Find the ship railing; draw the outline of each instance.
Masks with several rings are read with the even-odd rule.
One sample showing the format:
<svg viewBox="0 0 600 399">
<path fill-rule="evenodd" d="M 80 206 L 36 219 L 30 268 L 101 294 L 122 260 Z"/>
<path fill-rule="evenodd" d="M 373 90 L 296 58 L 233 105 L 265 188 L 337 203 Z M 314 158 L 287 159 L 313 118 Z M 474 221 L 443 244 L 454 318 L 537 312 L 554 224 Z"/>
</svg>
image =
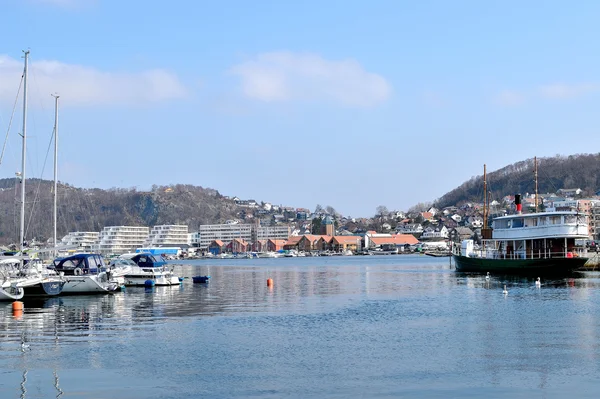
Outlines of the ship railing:
<svg viewBox="0 0 600 399">
<path fill-rule="evenodd" d="M 487 250 L 485 257 L 489 258 L 498 259 L 551 259 L 564 258 L 583 257 L 587 257 L 587 252 L 585 249 L 575 248 L 558 251 L 544 250 L 530 251 L 532 250 L 524 251 L 509 252 L 496 250 Z"/>
</svg>

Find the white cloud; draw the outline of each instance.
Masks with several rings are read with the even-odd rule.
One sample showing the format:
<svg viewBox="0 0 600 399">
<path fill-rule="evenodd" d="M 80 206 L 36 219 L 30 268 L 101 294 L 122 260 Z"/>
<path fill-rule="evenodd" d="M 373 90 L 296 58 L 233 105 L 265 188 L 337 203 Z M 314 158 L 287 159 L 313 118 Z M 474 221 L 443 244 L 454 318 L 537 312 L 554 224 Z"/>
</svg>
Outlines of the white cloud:
<svg viewBox="0 0 600 399">
<path fill-rule="evenodd" d="M 539 93 L 543 98 L 554 99 L 570 99 L 579 97 L 596 92 L 600 91 L 600 85 L 595 83 L 567 84 L 557 83 L 555 84 L 547 85 L 539 87 Z"/>
<path fill-rule="evenodd" d="M 382 76 L 365 71 L 359 63 L 353 60 L 331 61 L 314 54 L 297 54 L 290 52 L 272 52 L 258 55 L 252 59 L 230 68 L 231 73 L 240 77 L 242 91 L 247 97 L 266 102 L 289 101 L 329 101 L 352 106 L 365 107 L 372 106 L 385 101 L 390 97 L 392 90 L 390 85 Z"/>
<path fill-rule="evenodd" d="M 49 97 L 49 93 L 58 93 L 63 99 L 65 105 L 74 105 L 83 106 L 105 104 L 125 105 L 150 103 L 181 98 L 187 96 L 187 91 L 176 75 L 160 69 L 149 70 L 136 73 L 113 72 L 103 71 L 90 67 L 63 63 L 56 61 L 34 61 L 30 63 L 29 76 L 30 92 L 32 96 L 38 95 Z M 13 101 L 16 95 L 23 68 L 23 61 L 6 56 L 0 55 L 0 100 Z"/>
<path fill-rule="evenodd" d="M 516 106 L 525 103 L 526 99 L 526 95 L 520 92 L 512 90 L 503 90 L 495 97 L 494 102 L 500 105 L 505 106 Z"/>
</svg>

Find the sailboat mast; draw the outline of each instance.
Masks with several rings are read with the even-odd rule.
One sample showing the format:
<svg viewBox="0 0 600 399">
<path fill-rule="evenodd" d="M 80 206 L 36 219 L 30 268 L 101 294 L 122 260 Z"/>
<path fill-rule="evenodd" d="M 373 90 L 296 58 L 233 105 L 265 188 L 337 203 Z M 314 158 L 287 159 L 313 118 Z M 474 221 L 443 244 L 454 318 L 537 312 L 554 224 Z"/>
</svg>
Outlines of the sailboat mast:
<svg viewBox="0 0 600 399">
<path fill-rule="evenodd" d="M 25 227 L 25 201 L 26 165 L 26 142 L 27 134 L 26 136 L 27 113 L 27 84 L 28 66 L 29 50 L 25 50 L 24 55 L 23 89 L 23 110 L 22 143 L 22 154 L 21 177 L 21 201 L 20 224 L 20 245 L 21 255 L 24 255 Z"/>
<path fill-rule="evenodd" d="M 58 141 L 58 113 L 59 95 L 52 95 L 55 99 L 55 111 L 54 134 L 54 193 L 53 216 L 53 227 L 54 225 L 53 236 L 54 249 L 53 253 L 55 258 L 57 255 L 57 196 L 57 182 L 58 177 L 57 173 Z"/>
<path fill-rule="evenodd" d="M 486 229 L 488 228 L 487 204 L 487 181 L 486 170 L 486 166 L 484 163 L 484 172 L 483 179 L 484 189 L 483 187 L 484 193 L 483 216 L 483 228 Z"/>
<path fill-rule="evenodd" d="M 535 155 L 534 160 L 534 170 L 535 190 L 535 211 L 537 214 L 538 210 L 538 175 L 537 162 L 537 158 Z"/>
</svg>

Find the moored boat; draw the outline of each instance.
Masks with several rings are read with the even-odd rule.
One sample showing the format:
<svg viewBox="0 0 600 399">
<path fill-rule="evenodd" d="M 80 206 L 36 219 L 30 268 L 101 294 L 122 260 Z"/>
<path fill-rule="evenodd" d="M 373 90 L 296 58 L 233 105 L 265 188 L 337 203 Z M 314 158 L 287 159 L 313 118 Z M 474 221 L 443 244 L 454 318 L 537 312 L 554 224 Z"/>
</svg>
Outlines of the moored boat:
<svg viewBox="0 0 600 399">
<path fill-rule="evenodd" d="M 54 267 L 55 271 L 66 280 L 62 292 L 64 294 L 86 294 L 105 293 L 112 292 L 118 289 L 119 285 L 111 281 L 109 273 L 101 255 L 80 253 L 56 261 Z"/>
<path fill-rule="evenodd" d="M 484 226 L 482 233 L 481 245 L 476 249 L 473 240 L 463 240 L 460 247 L 453 248 L 453 257 L 456 267 L 456 271 L 505 274 L 529 274 L 533 275 L 566 274 L 582 267 L 587 261 L 587 248 L 576 245 L 576 240 L 588 239 L 588 224 L 586 215 L 573 211 L 557 211 L 523 214 L 520 195 L 516 194 L 515 198 L 516 214 L 494 218 L 491 230 L 487 225 L 486 199 L 484 199 Z M 485 171 L 484 167 L 484 195 L 487 195 Z M 537 209 L 537 193 L 536 195 L 536 211 Z"/>
<path fill-rule="evenodd" d="M 136 264 L 131 266 L 130 271 L 124 275 L 125 285 L 132 286 L 146 286 L 150 285 L 165 286 L 179 285 L 181 282 L 178 276 L 174 275 L 173 271 L 168 267 L 166 262 L 158 255 L 154 255 L 150 253 L 132 253 L 120 255 L 120 259 L 130 259 Z"/>
</svg>

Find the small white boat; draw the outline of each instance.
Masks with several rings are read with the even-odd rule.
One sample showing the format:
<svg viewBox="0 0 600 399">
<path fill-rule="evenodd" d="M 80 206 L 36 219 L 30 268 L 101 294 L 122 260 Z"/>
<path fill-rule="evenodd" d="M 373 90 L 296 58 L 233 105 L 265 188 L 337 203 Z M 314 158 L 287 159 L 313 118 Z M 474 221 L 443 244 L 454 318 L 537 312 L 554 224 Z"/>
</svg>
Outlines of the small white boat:
<svg viewBox="0 0 600 399">
<path fill-rule="evenodd" d="M 19 300 L 24 296 L 24 292 L 23 288 L 18 286 L 18 282 L 23 278 L 19 278 L 20 270 L 19 268 L 21 260 L 13 258 L 9 258 L 0 260 L 0 277 L 2 281 L 0 284 L 0 301 L 8 301 Z"/>
<path fill-rule="evenodd" d="M 107 268 L 103 261 L 102 256 L 97 254 L 83 254 L 83 253 L 56 260 L 54 265 L 54 269 L 60 276 L 64 276 L 65 283 L 62 292 L 64 294 L 82 294 L 105 293 L 112 292 L 118 289 L 119 285 L 114 282 L 109 281 L 110 272 L 107 272 Z"/>
<path fill-rule="evenodd" d="M 126 286 L 171 286 L 181 284 L 181 279 L 173 273 L 173 271 L 159 255 L 154 255 L 150 253 L 133 253 L 122 255 L 118 258 L 131 260 L 134 264 L 129 272 L 124 275 L 125 283 Z"/>
</svg>

